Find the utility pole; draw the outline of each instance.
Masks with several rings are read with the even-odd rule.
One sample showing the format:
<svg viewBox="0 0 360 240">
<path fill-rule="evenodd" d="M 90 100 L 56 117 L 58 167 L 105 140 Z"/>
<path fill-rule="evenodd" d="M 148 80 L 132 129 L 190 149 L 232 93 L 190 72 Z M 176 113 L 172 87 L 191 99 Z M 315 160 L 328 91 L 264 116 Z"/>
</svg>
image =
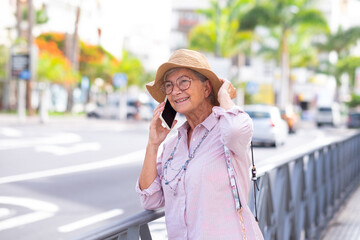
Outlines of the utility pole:
<svg viewBox="0 0 360 240">
<path fill-rule="evenodd" d="M 26 85 L 24 81 L 25 80 L 20 80 L 17 76 L 17 111 L 18 117 L 20 122 L 24 122 L 26 118 L 26 95 L 25 97 L 26 91 Z M 21 27 L 22 19 L 22 10 L 23 8 L 22 1 L 18 0 L 16 0 L 16 20 L 17 39 L 22 39 L 23 35 Z M 11 54 L 17 54 L 19 50 L 20 51 L 23 51 L 21 44 L 20 46 L 15 46 L 15 50 L 13 47 Z M 13 62 L 12 65 L 14 64 Z"/>
<path fill-rule="evenodd" d="M 31 70 L 36 69 L 31 65 L 34 63 L 33 48 L 33 31 L 34 19 L 35 21 L 34 15 L 33 0 L 27 0 L 28 6 L 28 34 L 27 38 L 28 46 L 28 51 L 30 58 L 30 78 L 27 80 L 26 85 L 26 107 L 30 116 L 35 114 L 34 113 L 34 108 L 33 110 L 31 102 L 32 86 L 32 81 L 33 83 L 35 73 Z"/>
<path fill-rule="evenodd" d="M 21 12 L 21 2 L 20 0 L 16 0 L 16 25 L 17 37 L 20 38 L 21 36 L 21 23 L 22 19 Z"/>
</svg>

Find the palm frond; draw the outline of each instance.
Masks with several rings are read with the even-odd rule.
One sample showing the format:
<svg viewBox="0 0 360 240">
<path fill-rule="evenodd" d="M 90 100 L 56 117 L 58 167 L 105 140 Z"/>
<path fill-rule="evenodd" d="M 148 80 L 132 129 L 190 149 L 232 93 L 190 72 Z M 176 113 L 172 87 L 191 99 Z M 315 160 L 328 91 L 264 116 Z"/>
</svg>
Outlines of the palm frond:
<svg viewBox="0 0 360 240">
<path fill-rule="evenodd" d="M 321 12 L 315 9 L 304 9 L 306 10 L 302 10 L 297 14 L 296 14 L 292 20 L 290 25 L 294 26 L 299 24 L 307 26 L 309 26 L 312 28 L 316 28 L 321 31 L 325 32 L 329 32 L 329 30 L 327 22 L 325 18 Z"/>
</svg>

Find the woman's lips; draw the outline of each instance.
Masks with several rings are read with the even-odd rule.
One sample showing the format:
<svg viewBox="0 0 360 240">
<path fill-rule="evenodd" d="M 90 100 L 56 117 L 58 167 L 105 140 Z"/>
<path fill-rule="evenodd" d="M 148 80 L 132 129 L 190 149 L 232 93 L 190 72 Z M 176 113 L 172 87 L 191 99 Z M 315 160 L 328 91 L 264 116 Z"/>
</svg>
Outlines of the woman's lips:
<svg viewBox="0 0 360 240">
<path fill-rule="evenodd" d="M 184 97 L 186 98 L 181 98 L 174 101 L 176 103 L 181 103 L 189 99 L 189 97 Z"/>
</svg>

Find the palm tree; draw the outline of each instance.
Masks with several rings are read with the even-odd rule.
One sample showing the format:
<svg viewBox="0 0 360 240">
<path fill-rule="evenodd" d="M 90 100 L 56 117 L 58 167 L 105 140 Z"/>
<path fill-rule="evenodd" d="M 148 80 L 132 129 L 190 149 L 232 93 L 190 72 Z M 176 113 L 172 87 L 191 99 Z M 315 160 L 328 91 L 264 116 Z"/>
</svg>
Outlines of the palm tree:
<svg viewBox="0 0 360 240">
<path fill-rule="evenodd" d="M 338 81 L 343 73 L 347 73 L 349 77 L 350 82 L 350 89 L 352 89 L 353 93 L 355 89 L 356 79 L 355 73 L 360 64 L 360 57 L 354 56 L 349 56 L 341 59 L 336 63 L 335 70 L 335 74 L 337 81 Z"/>
<path fill-rule="evenodd" d="M 198 13 L 206 16 L 207 20 L 205 23 L 196 26 L 189 32 L 189 47 L 196 50 L 213 53 L 218 57 L 231 57 L 235 56 L 246 49 L 248 49 L 253 35 L 251 31 L 239 31 L 239 23 L 238 19 L 252 6 L 253 0 L 229 0 L 225 2 L 225 6 L 221 6 L 220 2 L 212 0 L 210 3 L 211 5 L 209 9 L 201 10 L 197 10 Z"/>
<path fill-rule="evenodd" d="M 330 60 L 330 59 L 323 60 L 318 69 L 318 71 L 326 74 L 335 76 L 336 82 L 336 99 L 340 98 L 339 97 L 340 87 L 342 85 L 340 76 L 344 73 L 349 73 L 350 80 L 350 84 L 353 90 L 354 84 L 354 73 L 351 72 L 354 67 L 353 60 L 355 59 L 351 56 L 350 51 L 351 47 L 355 46 L 360 38 L 360 27 L 356 26 L 345 30 L 341 27 L 338 28 L 337 32 L 327 34 L 325 41 L 316 43 L 315 45 L 321 53 L 334 56 L 334 59 Z"/>
<path fill-rule="evenodd" d="M 355 46 L 360 38 L 360 27 L 356 26 L 357 27 L 352 27 L 346 30 L 343 30 L 342 27 L 339 27 L 336 33 L 331 33 L 327 34 L 326 39 L 326 41 L 321 43 L 317 43 L 316 45 L 319 49 L 321 51 L 329 53 L 334 50 L 337 54 L 339 59 L 349 55 L 349 51 L 351 47 Z"/>
<path fill-rule="evenodd" d="M 289 64 L 291 69 L 297 67 L 303 67 L 314 68 L 318 64 L 316 47 L 314 47 L 311 41 L 312 34 L 306 31 L 306 29 L 300 28 L 294 29 L 294 34 L 290 35 L 288 44 L 289 48 L 289 54 L 291 57 L 289 60 Z M 281 65 L 280 58 L 282 49 L 278 47 L 280 43 L 281 38 L 281 34 L 278 27 L 277 28 L 269 29 L 269 31 L 266 38 L 259 38 L 259 42 L 261 46 L 257 53 L 259 55 L 263 56 L 265 60 L 273 60 L 277 65 Z"/>
<path fill-rule="evenodd" d="M 328 31 L 327 23 L 323 15 L 320 11 L 309 7 L 310 0 L 290 0 L 286 1 L 278 0 L 259 0 L 257 5 L 246 14 L 242 18 L 240 22 L 240 30 L 253 30 L 260 25 L 273 29 L 277 29 L 279 33 L 279 37 L 278 52 L 280 52 L 278 57 L 281 69 L 281 88 L 279 96 L 277 100 L 278 105 L 283 108 L 289 103 L 290 95 L 289 97 L 290 73 L 290 58 L 289 39 L 292 34 L 300 28 L 306 28 L 308 32 L 315 32 L 319 33 Z"/>
</svg>

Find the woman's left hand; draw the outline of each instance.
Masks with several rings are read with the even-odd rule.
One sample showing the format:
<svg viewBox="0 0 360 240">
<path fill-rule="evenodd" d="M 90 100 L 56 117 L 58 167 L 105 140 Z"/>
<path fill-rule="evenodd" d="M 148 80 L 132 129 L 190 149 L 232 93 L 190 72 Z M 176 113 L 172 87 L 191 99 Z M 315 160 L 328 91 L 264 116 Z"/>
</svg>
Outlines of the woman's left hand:
<svg viewBox="0 0 360 240">
<path fill-rule="evenodd" d="M 235 98 L 237 94 L 236 93 L 236 88 L 234 88 L 230 81 L 225 79 L 220 79 L 220 80 L 222 83 L 222 85 L 219 90 L 218 94 L 218 98 L 220 99 L 225 97 L 228 96 L 231 98 L 229 99 L 233 99 Z"/>
<path fill-rule="evenodd" d="M 235 105 L 233 101 L 231 99 L 235 98 L 236 96 L 236 90 L 231 83 L 231 82 L 225 79 L 220 79 L 220 80 L 222 83 L 222 85 L 219 90 L 218 95 L 218 99 L 220 106 L 226 110 L 230 109 L 231 107 Z"/>
</svg>

